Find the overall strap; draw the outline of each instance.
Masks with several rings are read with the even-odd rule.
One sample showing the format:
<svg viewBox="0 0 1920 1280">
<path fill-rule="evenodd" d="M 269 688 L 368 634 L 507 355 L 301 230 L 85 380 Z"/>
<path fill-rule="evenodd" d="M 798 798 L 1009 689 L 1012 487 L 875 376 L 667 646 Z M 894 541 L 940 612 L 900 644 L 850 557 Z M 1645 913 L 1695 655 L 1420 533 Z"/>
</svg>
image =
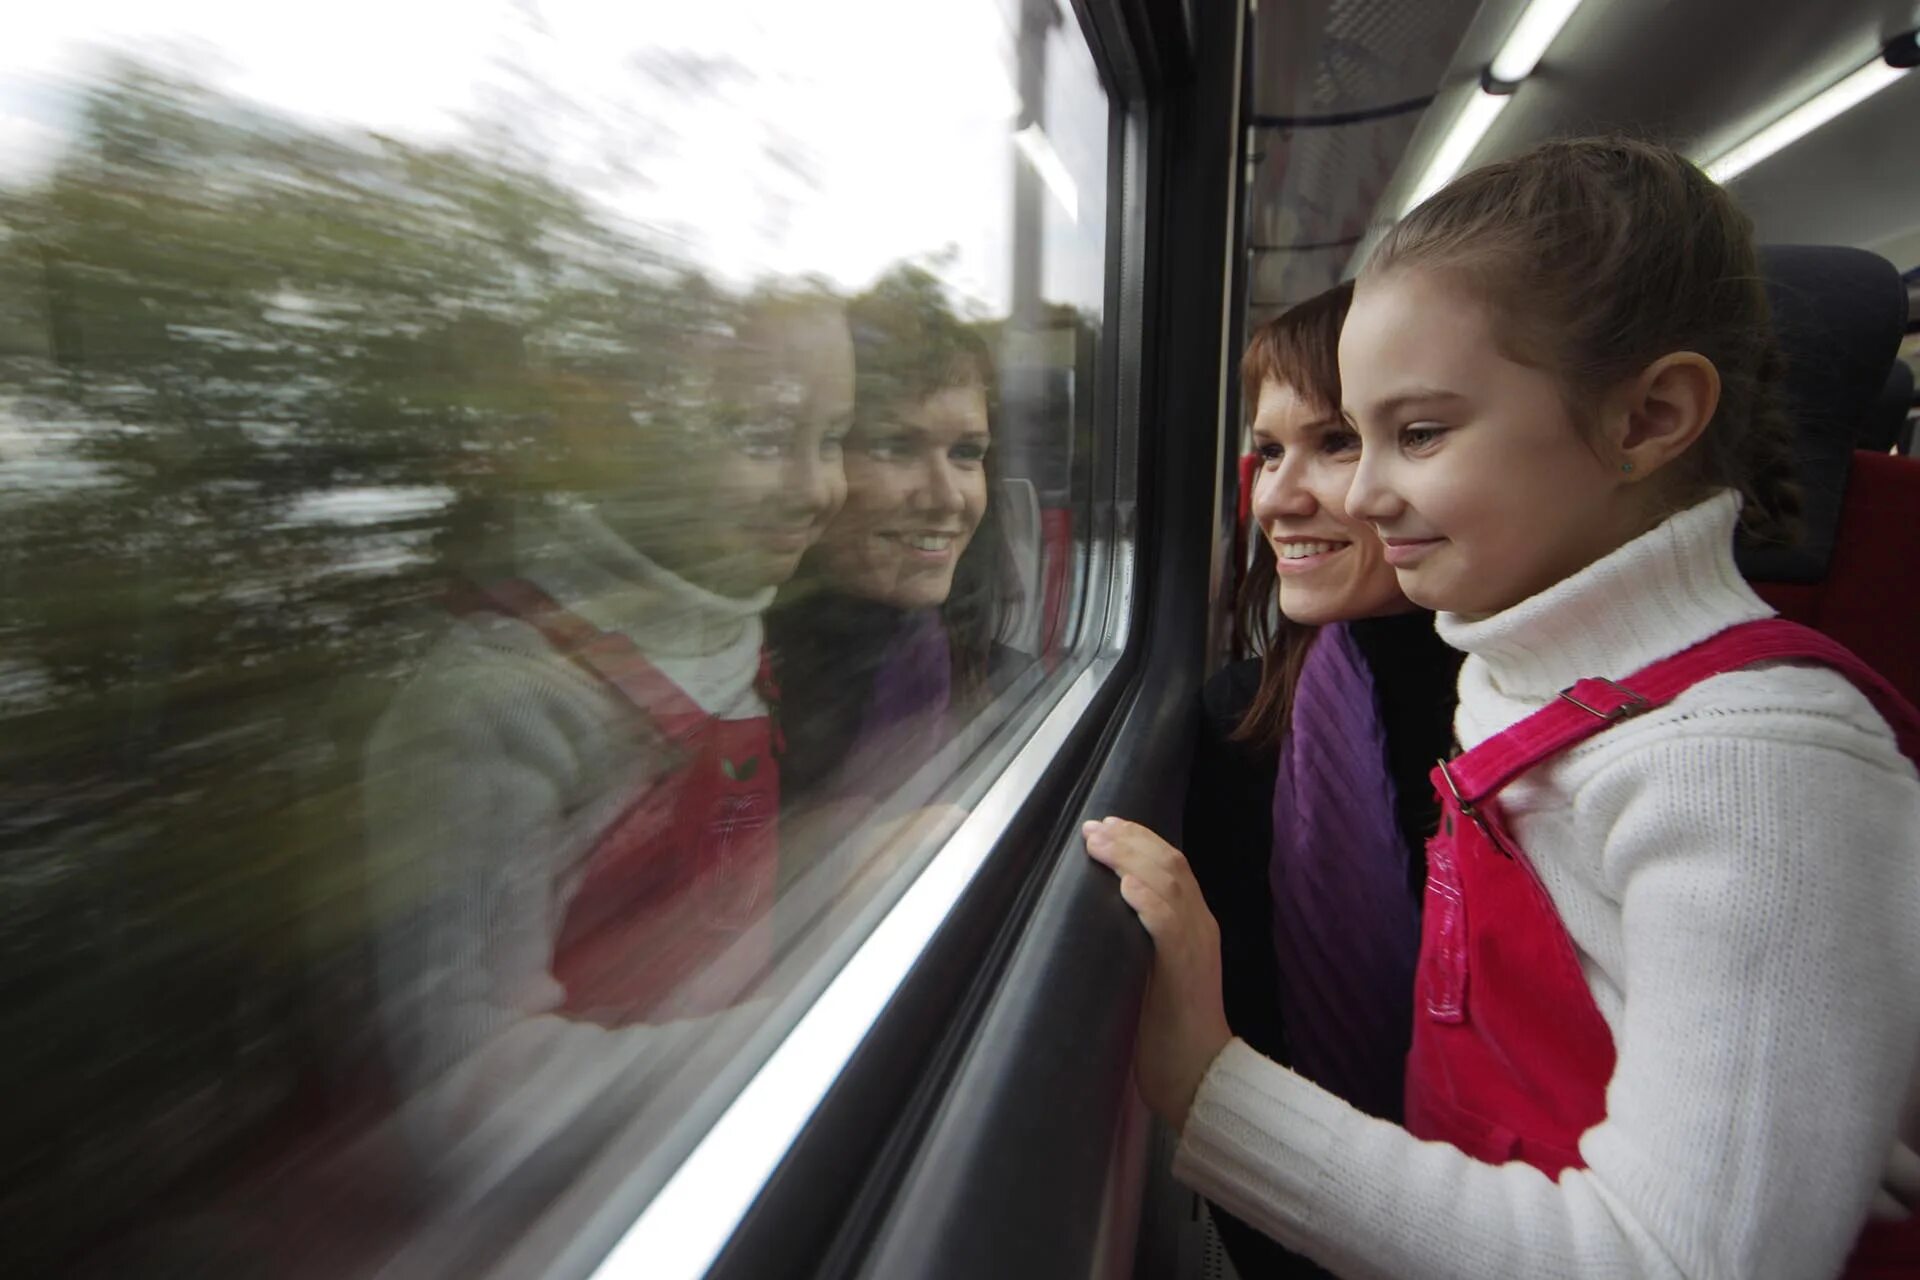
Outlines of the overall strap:
<svg viewBox="0 0 1920 1280">
<path fill-rule="evenodd" d="M 559 652 L 608 685 L 650 718 L 671 738 L 685 738 L 713 717 L 698 706 L 679 686 L 658 670 L 626 635 L 602 630 L 565 607 L 532 581 L 517 578 L 490 582 L 464 595 L 465 603 L 513 618 L 535 628 Z M 763 653 L 761 678 L 771 679 Z"/>
<path fill-rule="evenodd" d="M 1903 753 L 1920 762 L 1920 714 L 1894 687 L 1843 645 L 1810 628 L 1775 617 L 1734 625 L 1681 652 L 1654 663 L 1620 681 L 1589 676 L 1562 691 L 1554 701 L 1452 761 L 1442 762 L 1441 769 L 1457 800 L 1470 807 L 1536 765 L 1624 720 L 1668 704 L 1693 685 L 1710 677 L 1767 661 L 1812 661 L 1840 671 L 1866 695 L 1893 730 Z"/>
</svg>

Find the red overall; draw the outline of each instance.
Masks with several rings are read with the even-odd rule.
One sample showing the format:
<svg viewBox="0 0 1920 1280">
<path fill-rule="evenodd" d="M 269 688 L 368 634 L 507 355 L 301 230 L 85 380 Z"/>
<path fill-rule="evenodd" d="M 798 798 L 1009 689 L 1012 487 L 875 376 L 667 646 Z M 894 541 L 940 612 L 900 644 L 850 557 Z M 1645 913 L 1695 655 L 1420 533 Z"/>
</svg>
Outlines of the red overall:
<svg viewBox="0 0 1920 1280">
<path fill-rule="evenodd" d="M 1582 1135 L 1605 1118 L 1605 1092 L 1616 1062 L 1612 1036 L 1581 973 L 1573 944 L 1542 884 L 1506 828 L 1495 797 L 1506 784 L 1555 755 L 1631 716 L 1665 704 L 1702 679 L 1763 661 L 1800 660 L 1830 665 L 1856 683 L 1893 727 L 1905 754 L 1920 761 L 1920 716 L 1893 688 L 1840 645 L 1799 625 L 1771 619 L 1734 627 L 1624 680 L 1582 679 L 1546 707 L 1432 772 L 1442 807 L 1440 828 L 1428 845 L 1429 871 L 1415 993 L 1415 1023 L 1406 1076 L 1406 1128 L 1418 1138 L 1448 1141 L 1484 1163 L 1523 1160 L 1552 1177 L 1585 1166 L 1577 1145 Z M 1920 1275 L 1920 1218 L 1897 1226 L 1869 1225 L 1848 1266 L 1849 1278 Z"/>
<path fill-rule="evenodd" d="M 557 935 L 551 971 L 567 992 L 562 1012 L 609 1026 L 710 1012 L 731 1002 L 770 960 L 771 940 L 766 921 L 777 878 L 780 738 L 771 716 L 725 721 L 706 712 L 647 660 L 627 636 L 600 631 L 525 581 L 513 580 L 486 587 L 486 605 L 535 626 L 554 648 L 616 691 L 664 739 L 673 755 L 669 769 L 649 781 L 598 838 L 586 858 Z M 763 652 L 757 688 L 770 707 L 778 700 Z M 688 982 L 722 963 L 728 972 L 691 987 Z"/>
</svg>

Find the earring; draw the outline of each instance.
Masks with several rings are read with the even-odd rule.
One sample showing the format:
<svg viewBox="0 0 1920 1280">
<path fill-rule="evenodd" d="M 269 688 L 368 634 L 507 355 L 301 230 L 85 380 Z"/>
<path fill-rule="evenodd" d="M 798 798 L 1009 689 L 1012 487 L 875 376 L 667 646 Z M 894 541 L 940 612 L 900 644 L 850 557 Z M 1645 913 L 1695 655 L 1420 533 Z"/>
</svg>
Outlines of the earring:
<svg viewBox="0 0 1920 1280">
<path fill-rule="evenodd" d="M 1625 461 L 1620 464 L 1620 471 L 1623 473 L 1632 473 L 1634 469 L 1634 464 L 1630 461 Z"/>
</svg>

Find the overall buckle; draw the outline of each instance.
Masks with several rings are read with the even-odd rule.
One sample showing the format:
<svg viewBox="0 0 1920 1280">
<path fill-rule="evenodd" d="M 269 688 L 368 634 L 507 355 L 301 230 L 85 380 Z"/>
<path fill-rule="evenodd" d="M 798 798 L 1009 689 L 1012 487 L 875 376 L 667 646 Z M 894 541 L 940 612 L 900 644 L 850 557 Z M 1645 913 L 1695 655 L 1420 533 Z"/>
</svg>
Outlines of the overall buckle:
<svg viewBox="0 0 1920 1280">
<path fill-rule="evenodd" d="M 1455 807 L 1461 816 L 1472 822 L 1501 855 L 1512 859 L 1513 855 L 1504 839 L 1474 802 L 1467 800 L 1462 793 L 1444 758 L 1437 762 L 1440 774 L 1452 795 Z"/>
<path fill-rule="evenodd" d="M 1581 680 L 1559 692 L 1558 697 L 1607 723 L 1613 723 L 1635 716 L 1651 709 L 1653 704 L 1640 694 L 1610 679 L 1594 677 Z M 1575 695 L 1575 690 L 1581 690 L 1594 698 L 1592 686 L 1602 686 L 1620 696 L 1621 700 L 1617 705 L 1604 709 L 1595 706 Z"/>
</svg>

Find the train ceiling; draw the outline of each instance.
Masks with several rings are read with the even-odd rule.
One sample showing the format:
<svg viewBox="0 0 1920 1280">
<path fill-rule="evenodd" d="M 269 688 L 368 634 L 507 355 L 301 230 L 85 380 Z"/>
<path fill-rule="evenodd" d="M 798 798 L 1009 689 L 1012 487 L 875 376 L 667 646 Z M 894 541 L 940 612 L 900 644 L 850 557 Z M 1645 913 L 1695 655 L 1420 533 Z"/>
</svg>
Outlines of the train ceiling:
<svg viewBox="0 0 1920 1280">
<path fill-rule="evenodd" d="M 1253 125 L 1249 140 L 1250 306 L 1256 320 L 1336 282 L 1411 191 L 1463 104 L 1477 94 L 1480 75 L 1527 6 L 1519 0 L 1259 0 L 1253 26 Z M 1553 134 L 1618 130 L 1670 143 L 1700 158 L 1711 157 L 1872 58 L 1884 43 L 1920 22 L 1920 5 L 1903 0 L 1585 0 L 1467 161 L 1469 165 L 1509 155 Z M 1856 244 L 1882 252 L 1904 270 L 1920 264 L 1920 72 L 1915 73 L 1736 179 L 1733 188 L 1767 240 Z"/>
</svg>

